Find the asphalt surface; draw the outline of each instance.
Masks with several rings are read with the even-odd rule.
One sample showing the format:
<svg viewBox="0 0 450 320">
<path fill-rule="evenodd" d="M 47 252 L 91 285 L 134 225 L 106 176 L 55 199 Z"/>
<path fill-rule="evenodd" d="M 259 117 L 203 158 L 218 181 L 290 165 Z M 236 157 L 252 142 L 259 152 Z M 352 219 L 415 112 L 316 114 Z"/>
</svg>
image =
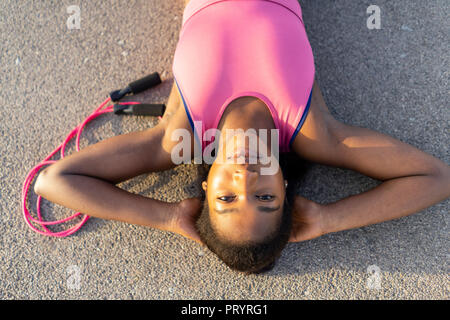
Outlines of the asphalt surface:
<svg viewBox="0 0 450 320">
<path fill-rule="evenodd" d="M 328 235 L 306 242 L 288 245 L 275 269 L 266 274 L 247 276 L 231 271 L 212 254 L 196 244 L 175 234 L 117 222 L 92 219 L 75 235 L 63 239 L 41 236 L 28 229 L 22 217 L 21 188 L 27 172 L 53 150 L 110 92 L 148 73 L 159 71 L 164 83 L 138 97 L 141 101 L 166 103 L 173 81 L 171 67 L 179 33 L 184 4 L 181 0 L 115 1 L 25 1 L 5 0 L 0 2 L 0 160 L 0 299 L 445 299 L 449 298 L 448 254 L 449 238 L 448 200 L 408 217 L 363 228 Z M 352 1 L 301 0 L 304 19 L 315 57 L 317 77 L 330 110 L 336 118 L 350 124 L 367 127 L 390 135 L 450 163 L 448 84 L 449 74 L 449 1 L 443 0 Z M 328 203 L 375 187 L 379 182 L 354 172 L 315 164 L 301 181 L 299 194 L 321 203 Z M 123 184 L 127 190 L 169 201 L 176 201 L 200 193 L 198 169 L 194 166 L 184 165 L 168 172 L 140 176 Z M 154 126 L 156 122 L 154 118 L 105 115 L 88 126 L 81 142 L 82 147 L 109 137 Z M 373 3 L 381 8 L 381 30 L 368 30 L 366 9 Z M 68 5 L 79 4 L 81 17 L 80 30 L 69 30 L 66 24 Z M 69 216 L 70 211 L 47 202 L 43 206 L 46 219 Z M 378 271 L 379 287 L 367 285 L 371 278 L 370 266 Z M 29 194 L 28 207 L 34 212 L 36 196 Z"/>
</svg>

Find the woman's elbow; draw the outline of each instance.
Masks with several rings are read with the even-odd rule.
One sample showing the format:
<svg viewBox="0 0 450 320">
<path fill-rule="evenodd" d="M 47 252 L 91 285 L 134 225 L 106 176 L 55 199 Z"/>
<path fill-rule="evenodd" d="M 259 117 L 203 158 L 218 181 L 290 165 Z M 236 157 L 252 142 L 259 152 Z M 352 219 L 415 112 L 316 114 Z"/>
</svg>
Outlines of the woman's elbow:
<svg viewBox="0 0 450 320">
<path fill-rule="evenodd" d="M 52 182 L 54 179 L 59 173 L 55 172 L 51 166 L 50 166 L 41 171 L 38 176 L 34 185 L 34 192 L 38 195 L 45 197 L 45 195 L 48 191 L 51 186 L 55 184 Z"/>
<path fill-rule="evenodd" d="M 429 177 L 433 178 L 434 183 L 432 184 L 442 193 L 444 197 L 444 199 L 446 199 L 450 197 L 450 166 L 439 160 L 439 161 L 438 165 L 434 166 L 434 169 L 430 169 L 428 174 L 426 175 Z"/>
</svg>

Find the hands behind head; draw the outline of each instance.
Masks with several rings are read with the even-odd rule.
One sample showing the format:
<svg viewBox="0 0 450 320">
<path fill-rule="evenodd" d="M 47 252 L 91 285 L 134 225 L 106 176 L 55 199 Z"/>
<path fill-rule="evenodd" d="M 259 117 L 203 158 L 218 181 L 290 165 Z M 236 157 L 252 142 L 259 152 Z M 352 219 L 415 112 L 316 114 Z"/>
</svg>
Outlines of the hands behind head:
<svg viewBox="0 0 450 320">
<path fill-rule="evenodd" d="M 170 224 L 169 231 L 177 233 L 198 243 L 203 244 L 197 232 L 195 227 L 195 223 L 200 213 L 202 206 L 202 202 L 200 198 L 190 198 L 181 201 L 176 204 L 175 209 L 171 214 L 173 215 Z"/>
<path fill-rule="evenodd" d="M 326 233 L 323 220 L 324 216 L 323 211 L 324 205 L 315 202 L 298 195 L 295 197 L 292 215 L 292 228 L 289 242 L 298 242 L 312 239 L 320 236 Z"/>
</svg>

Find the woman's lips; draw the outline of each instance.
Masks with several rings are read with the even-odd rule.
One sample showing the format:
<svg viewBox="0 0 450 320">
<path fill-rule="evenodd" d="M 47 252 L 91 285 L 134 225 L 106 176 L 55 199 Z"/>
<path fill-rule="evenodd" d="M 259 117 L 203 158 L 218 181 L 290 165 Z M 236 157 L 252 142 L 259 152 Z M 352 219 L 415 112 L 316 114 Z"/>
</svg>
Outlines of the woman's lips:
<svg viewBox="0 0 450 320">
<path fill-rule="evenodd" d="M 239 149 L 234 152 L 231 156 L 227 157 L 227 159 L 233 159 L 235 160 L 240 158 L 244 158 L 247 160 L 253 159 L 257 160 L 259 158 L 257 153 L 255 152 L 249 152 L 251 151 L 247 148 L 243 149 Z"/>
</svg>

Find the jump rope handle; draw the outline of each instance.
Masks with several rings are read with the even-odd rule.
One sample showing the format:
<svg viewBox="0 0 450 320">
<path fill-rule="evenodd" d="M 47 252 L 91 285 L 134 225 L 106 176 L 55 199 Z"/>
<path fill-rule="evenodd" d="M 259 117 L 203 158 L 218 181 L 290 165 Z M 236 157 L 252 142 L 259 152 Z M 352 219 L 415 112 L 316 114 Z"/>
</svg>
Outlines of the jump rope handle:
<svg viewBox="0 0 450 320">
<path fill-rule="evenodd" d="M 151 88 L 161 83 L 160 75 L 156 72 L 133 82 L 129 83 L 127 87 L 123 89 L 110 92 L 111 101 L 116 102 L 123 98 L 126 94 L 136 94 Z"/>
<path fill-rule="evenodd" d="M 164 114 L 166 106 L 163 104 L 140 104 L 136 103 L 132 104 L 121 103 L 117 103 L 113 105 L 113 110 L 116 115 L 126 114 L 130 115 L 153 116 L 161 116 Z M 155 72 L 153 73 L 133 82 L 129 83 L 127 87 L 123 89 L 114 91 L 110 93 L 110 97 L 113 102 L 117 102 L 121 99 L 128 94 L 136 94 L 142 92 L 155 86 L 161 83 L 159 73 Z"/>
<path fill-rule="evenodd" d="M 164 104 L 142 104 L 128 105 L 114 104 L 113 110 L 116 115 L 126 114 L 130 115 L 149 116 L 161 116 L 164 114 L 166 107 Z"/>
</svg>

